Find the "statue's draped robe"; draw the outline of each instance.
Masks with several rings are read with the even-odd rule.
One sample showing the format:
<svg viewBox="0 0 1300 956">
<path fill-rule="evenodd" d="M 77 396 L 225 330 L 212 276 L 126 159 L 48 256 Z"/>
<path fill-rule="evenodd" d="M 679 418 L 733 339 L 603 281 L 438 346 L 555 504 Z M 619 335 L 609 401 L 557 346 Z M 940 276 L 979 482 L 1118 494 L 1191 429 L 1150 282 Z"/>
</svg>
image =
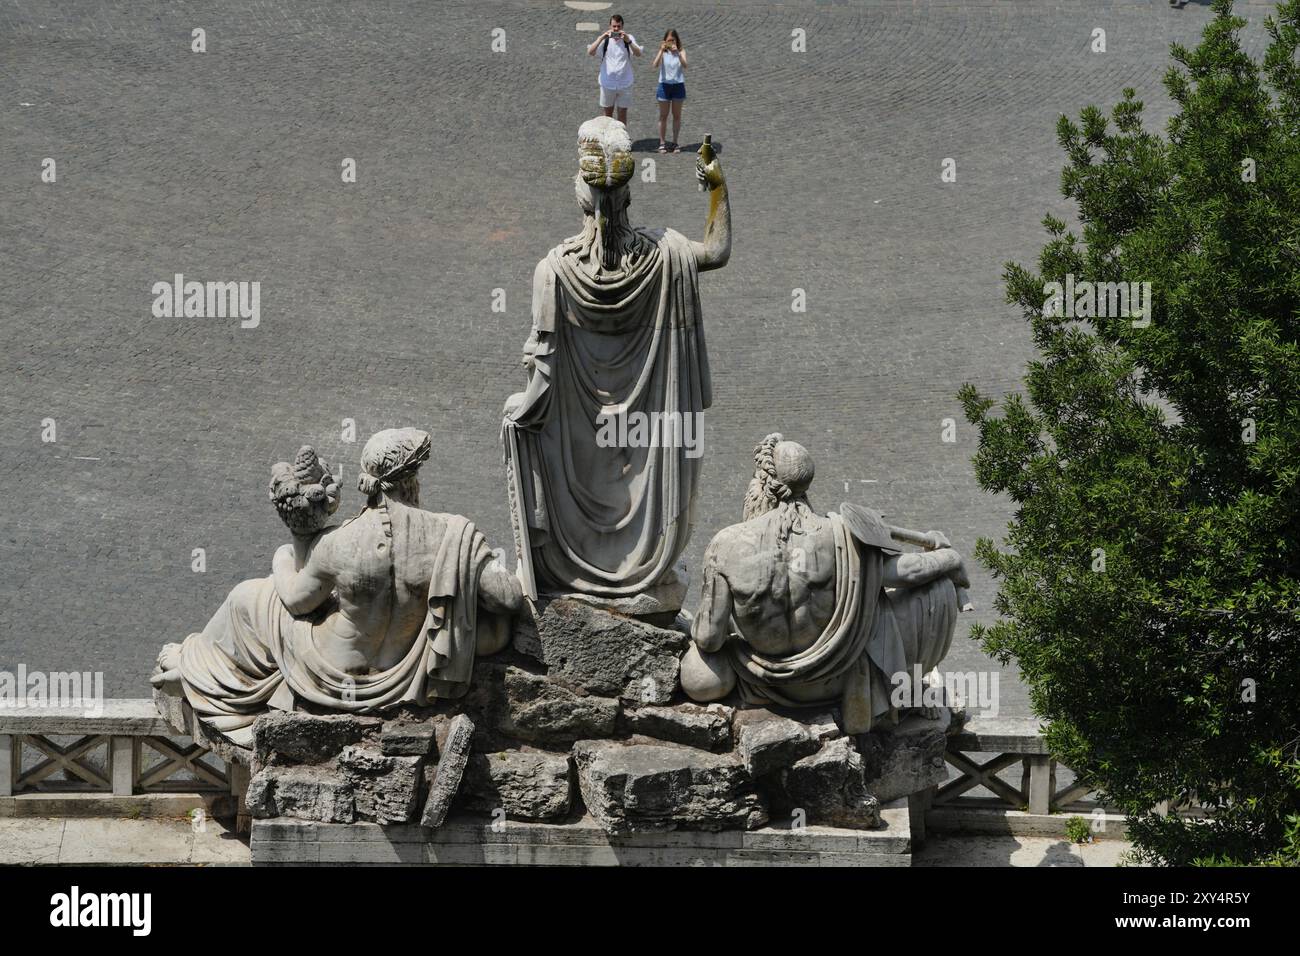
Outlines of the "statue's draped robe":
<svg viewBox="0 0 1300 956">
<path fill-rule="evenodd" d="M 592 278 L 579 257 L 577 237 L 558 246 L 538 265 L 534 278 L 533 317 L 535 366 L 521 400 L 510 404 L 504 423 L 503 438 L 521 574 L 526 590 L 535 597 L 537 588 L 612 596 L 634 595 L 657 582 L 681 555 L 689 538 L 701 458 L 688 456 L 684 441 L 661 442 L 659 447 L 600 447 L 600 415 L 658 413 L 694 429 L 711 401 L 711 386 L 699 305 L 696 257 L 687 238 L 671 230 L 638 230 L 647 241 L 644 249 L 616 274 Z"/>
<path fill-rule="evenodd" d="M 847 734 L 868 732 L 881 719 L 896 721 L 897 713 L 890 701 L 894 674 L 926 674 L 942 660 L 951 645 L 958 609 L 955 586 L 946 576 L 912 589 L 886 590 L 882 584 L 885 553 L 856 539 L 838 514 L 831 513 L 835 545 L 835 607 L 821 634 L 807 649 L 783 658 L 769 658 L 756 651 L 733 616 L 731 622 L 732 635 L 723 650 L 734 667 L 742 699 L 751 703 L 770 702 L 795 707 L 840 703 Z M 713 620 L 713 602 L 725 599 L 717 581 L 726 570 L 706 555 L 698 619 Z M 754 521 L 761 522 L 755 553 L 780 553 L 778 513 L 770 512 Z M 820 700 L 788 695 L 792 687 L 813 688 L 825 684 L 841 688 L 837 694 Z"/>
<path fill-rule="evenodd" d="M 296 617 L 282 604 L 272 577 L 245 581 L 235 588 L 201 634 L 190 634 L 181 647 L 181 668 L 185 696 L 195 713 L 206 723 L 240 743 L 247 743 L 254 719 L 269 708 L 294 710 L 295 698 L 341 712 L 376 713 L 404 703 L 425 704 L 435 699 L 463 696 L 470 683 L 479 628 L 501 627 L 503 620 L 478 608 L 479 574 L 493 555 L 482 533 L 465 517 L 406 508 L 394 512 L 391 520 L 405 523 L 393 536 L 393 563 L 432 561 L 427 593 L 428 611 L 402 659 L 392 667 L 365 674 L 347 674 L 327 662 L 318 651 L 313 635 L 330 614 L 340 613 L 332 596 L 318 611 Z"/>
</svg>

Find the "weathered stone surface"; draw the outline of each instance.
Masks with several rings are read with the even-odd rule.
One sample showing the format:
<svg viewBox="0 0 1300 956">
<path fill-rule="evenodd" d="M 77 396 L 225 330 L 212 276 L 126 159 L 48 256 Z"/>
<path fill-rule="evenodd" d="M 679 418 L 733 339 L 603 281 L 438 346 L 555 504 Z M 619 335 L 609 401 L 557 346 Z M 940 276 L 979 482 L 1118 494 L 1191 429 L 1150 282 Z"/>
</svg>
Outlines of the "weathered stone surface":
<svg viewBox="0 0 1300 956">
<path fill-rule="evenodd" d="M 733 708 L 716 703 L 705 706 L 689 703 L 670 706 L 658 706 L 650 705 L 624 709 L 619 722 L 620 732 L 637 734 L 708 750 L 719 751 L 729 749 L 733 738 L 732 730 Z"/>
<path fill-rule="evenodd" d="M 540 603 L 536 621 L 516 628 L 516 649 L 545 663 L 549 675 L 563 679 L 595 695 L 656 704 L 668 703 L 678 685 L 678 662 L 689 640 L 680 630 L 655 626 L 572 599 L 558 599 Z"/>
<path fill-rule="evenodd" d="M 880 822 L 880 805 L 876 797 L 868 793 L 864 777 L 864 763 L 851 738 L 839 737 L 826 742 L 817 753 L 800 759 L 781 773 L 781 785 L 789 808 L 804 808 L 809 822 L 852 828 L 876 828 Z"/>
<path fill-rule="evenodd" d="M 815 714 L 800 721 L 806 724 L 811 737 L 818 742 L 822 742 L 844 736 L 833 712 L 824 712 Z"/>
<path fill-rule="evenodd" d="M 947 710 L 940 708 L 937 718 L 930 718 L 918 713 L 907 715 L 895 728 L 880 728 L 858 736 L 857 743 L 864 760 L 868 791 L 883 803 L 942 784 L 948 777 L 945 755 L 950 717 Z"/>
<path fill-rule="evenodd" d="M 682 608 L 689 585 L 689 571 L 685 560 L 679 562 L 662 580 L 638 593 L 627 597 L 610 597 L 584 594 L 576 592 L 554 596 L 579 601 L 623 615 L 636 617 L 661 626 L 670 626 Z"/>
<path fill-rule="evenodd" d="M 790 766 L 799 759 L 816 751 L 819 745 L 805 724 L 762 709 L 750 709 L 737 712 L 736 717 L 738 751 L 748 772 L 756 778 Z"/>
<path fill-rule="evenodd" d="M 414 756 L 385 756 L 378 749 L 350 744 L 340 753 L 338 761 L 341 775 L 352 787 L 357 818 L 383 824 L 413 822 L 417 811 L 422 779 L 420 771 L 425 758 Z"/>
<path fill-rule="evenodd" d="M 360 742 L 367 730 L 379 728 L 380 723 L 377 719 L 344 714 L 332 715 L 316 715 L 294 712 L 270 711 L 257 719 L 253 727 L 255 757 L 259 768 L 270 762 L 273 753 L 301 763 L 319 763 L 330 760 L 339 754 L 346 746 Z"/>
<path fill-rule="evenodd" d="M 429 783 L 429 792 L 420 821 L 423 826 L 434 828 L 441 826 L 459 789 L 468 759 L 475 727 L 471 719 L 466 714 L 460 714 L 450 721 L 445 740 L 440 743 L 440 759 Z"/>
<path fill-rule="evenodd" d="M 289 767 L 266 767 L 251 777 L 245 801 L 251 816 L 262 819 L 283 816 L 323 822 L 350 823 L 355 820 L 354 788 L 332 767 L 293 766 Z"/>
<path fill-rule="evenodd" d="M 502 732 L 523 740 L 539 742 L 568 742 L 589 737 L 609 737 L 615 732 L 619 705 L 617 700 L 581 694 L 546 676 L 531 673 L 520 668 L 510 667 L 505 673 L 506 711 L 497 726 Z"/>
<path fill-rule="evenodd" d="M 428 756 L 436 752 L 436 728 L 432 719 L 417 723 L 391 722 L 385 723 L 380 739 L 382 753 L 391 756 Z"/>
<path fill-rule="evenodd" d="M 582 795 L 589 814 L 610 834 L 664 830 L 677 828 L 709 830 L 756 828 L 767 821 L 766 808 L 743 764 L 733 756 L 712 754 L 699 749 L 672 745 L 621 744 L 613 741 L 582 741 L 573 750 Z"/>
<path fill-rule="evenodd" d="M 568 815 L 571 805 L 572 784 L 570 756 L 566 754 L 514 750 L 470 755 L 461 787 L 461 803 L 468 810 L 486 813 L 504 810 L 508 818 L 534 821 L 559 819 Z"/>
</svg>

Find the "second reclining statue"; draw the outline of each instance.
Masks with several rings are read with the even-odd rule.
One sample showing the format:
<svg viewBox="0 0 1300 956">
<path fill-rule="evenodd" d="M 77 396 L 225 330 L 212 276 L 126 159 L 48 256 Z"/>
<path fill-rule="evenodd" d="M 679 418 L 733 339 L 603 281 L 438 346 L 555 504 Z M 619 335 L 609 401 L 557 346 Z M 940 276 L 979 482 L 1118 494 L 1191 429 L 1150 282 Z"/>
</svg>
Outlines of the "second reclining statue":
<svg viewBox="0 0 1300 956">
<path fill-rule="evenodd" d="M 937 531 L 923 537 L 930 552 L 903 553 L 900 539 L 916 539 L 884 524 L 879 515 L 857 505 L 843 504 L 839 513 L 819 514 L 810 507 L 806 493 L 815 473 L 812 458 L 804 447 L 773 433 L 755 449 L 756 470 L 745 499 L 744 521 L 719 531 L 705 552 L 701 602 L 692 624 L 693 644 L 681 662 L 681 683 L 689 696 L 700 702 L 719 700 L 737 689 L 745 702 L 800 707 L 833 704 L 841 706 L 845 733 L 864 733 L 880 720 L 896 720 L 899 710 L 890 699 L 899 678 L 930 672 L 947 654 L 969 582 L 962 558 Z"/>
</svg>

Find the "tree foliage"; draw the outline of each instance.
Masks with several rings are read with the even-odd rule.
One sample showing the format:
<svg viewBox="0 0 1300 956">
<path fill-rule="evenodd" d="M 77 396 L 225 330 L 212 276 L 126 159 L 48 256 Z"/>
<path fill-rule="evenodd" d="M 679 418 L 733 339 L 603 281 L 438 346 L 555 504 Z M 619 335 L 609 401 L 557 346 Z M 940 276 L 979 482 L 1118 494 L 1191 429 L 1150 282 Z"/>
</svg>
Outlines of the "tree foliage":
<svg viewBox="0 0 1300 956">
<path fill-rule="evenodd" d="M 1177 108 L 1164 136 L 1143 129 L 1143 105 L 1128 88 L 1108 116 L 1092 105 L 1057 125 L 1066 160 L 1061 192 L 1077 204 L 1079 234 L 1051 216 L 1036 272 L 1011 262 L 1004 273 L 1008 299 L 1022 308 L 1041 356 L 1027 367 L 1024 392 L 996 402 L 967 385 L 960 392 L 966 415 L 980 432 L 975 474 L 985 490 L 1007 494 L 1017 507 L 1002 547 L 983 539 L 975 552 L 999 580 L 999 623 L 976 631 L 988 652 L 1019 665 L 1054 752 L 1127 814 L 1141 856 L 1178 865 L 1200 859 L 1264 861 L 1295 845 L 1295 820 L 1300 808 L 1300 347 L 1300 0 L 1283 1 L 1266 23 L 1271 43 L 1261 64 L 1244 52 L 1231 0 L 1219 0 L 1196 49 L 1174 45 L 1165 84 Z M 1045 306 L 1045 285 L 1079 281 L 1151 283 L 1150 324 L 1121 315 L 1068 318 Z M 1191 800 L 1209 807 L 1209 820 L 1197 823 L 1153 812 L 1154 804 Z"/>
</svg>

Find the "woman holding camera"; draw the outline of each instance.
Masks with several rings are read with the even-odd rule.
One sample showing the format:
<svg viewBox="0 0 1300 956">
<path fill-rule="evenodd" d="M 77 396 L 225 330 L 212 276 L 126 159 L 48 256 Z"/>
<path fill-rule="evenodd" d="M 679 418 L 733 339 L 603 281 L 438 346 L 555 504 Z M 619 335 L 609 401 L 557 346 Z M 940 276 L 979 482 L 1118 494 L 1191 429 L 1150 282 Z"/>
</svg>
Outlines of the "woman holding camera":
<svg viewBox="0 0 1300 956">
<path fill-rule="evenodd" d="M 684 78 L 687 61 L 678 32 L 674 29 L 668 29 L 653 62 L 659 73 L 656 93 L 659 109 L 659 141 L 658 153 L 681 152 L 679 141 L 682 105 L 686 96 Z M 671 141 L 666 141 L 667 120 L 670 110 L 673 118 L 673 135 Z"/>
</svg>

